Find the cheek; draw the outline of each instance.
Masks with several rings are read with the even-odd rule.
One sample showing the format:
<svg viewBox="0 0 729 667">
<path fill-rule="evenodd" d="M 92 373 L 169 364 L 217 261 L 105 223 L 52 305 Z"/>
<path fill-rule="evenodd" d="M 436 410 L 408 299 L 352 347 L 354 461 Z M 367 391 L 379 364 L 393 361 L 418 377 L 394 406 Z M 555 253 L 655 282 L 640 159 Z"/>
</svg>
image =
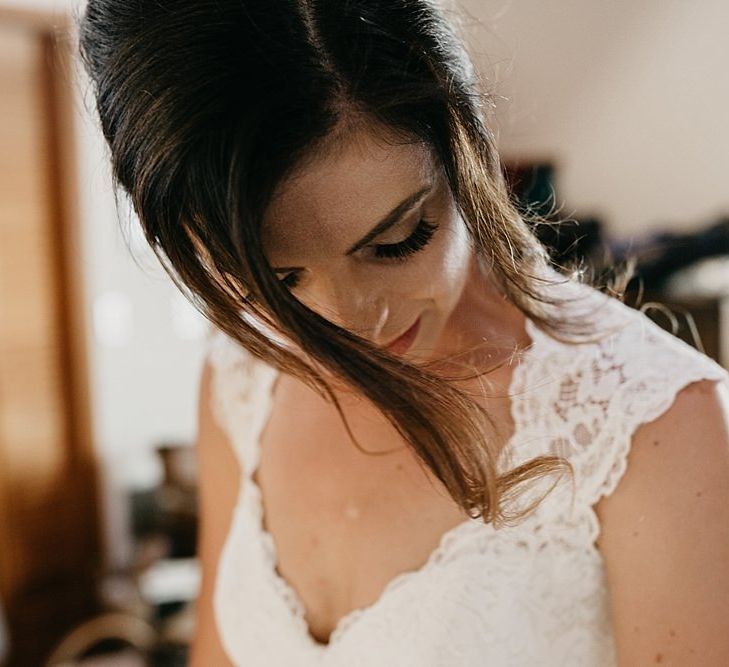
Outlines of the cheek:
<svg viewBox="0 0 729 667">
<path fill-rule="evenodd" d="M 439 232 L 433 240 L 432 244 L 414 269 L 411 278 L 415 297 L 435 302 L 439 307 L 446 307 L 458 300 L 468 275 L 469 260 L 471 252 L 470 239 L 466 228 L 462 221 L 457 219 Z"/>
</svg>

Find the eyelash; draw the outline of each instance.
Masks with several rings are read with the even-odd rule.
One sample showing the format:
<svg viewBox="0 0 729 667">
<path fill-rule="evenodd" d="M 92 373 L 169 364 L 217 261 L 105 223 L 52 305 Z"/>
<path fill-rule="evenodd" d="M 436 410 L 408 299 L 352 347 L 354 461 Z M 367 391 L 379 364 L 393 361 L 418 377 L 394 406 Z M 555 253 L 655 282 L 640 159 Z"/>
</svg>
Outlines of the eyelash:
<svg viewBox="0 0 729 667">
<path fill-rule="evenodd" d="M 404 261 L 411 255 L 424 249 L 433 237 L 438 228 L 438 224 L 434 223 L 422 218 L 413 233 L 407 238 L 399 243 L 375 245 L 375 256 L 379 258 L 390 259 L 396 261 Z M 299 280 L 299 275 L 296 273 L 290 273 L 280 281 L 288 289 L 293 289 L 297 287 Z"/>
<path fill-rule="evenodd" d="M 415 230 L 408 238 L 401 242 L 395 244 L 379 245 L 375 246 L 375 257 L 387 258 L 399 260 L 403 260 L 408 256 L 421 250 L 429 243 L 438 227 L 438 223 L 433 223 L 423 218 L 419 222 Z"/>
</svg>

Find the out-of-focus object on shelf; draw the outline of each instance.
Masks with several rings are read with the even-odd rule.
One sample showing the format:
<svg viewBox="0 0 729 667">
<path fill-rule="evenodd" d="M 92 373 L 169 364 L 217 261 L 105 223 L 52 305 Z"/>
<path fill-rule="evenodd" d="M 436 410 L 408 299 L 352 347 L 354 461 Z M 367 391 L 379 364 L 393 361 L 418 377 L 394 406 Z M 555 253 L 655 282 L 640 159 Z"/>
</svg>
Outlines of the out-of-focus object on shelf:
<svg viewBox="0 0 729 667">
<path fill-rule="evenodd" d="M 70 18 L 59 13 L 2 8 L 0 14 L 0 462 L 0 597 L 3 601 L 9 638 L 8 666 L 39 666 L 53 645 L 74 625 L 98 612 L 96 581 L 102 559 L 97 497 L 97 463 L 92 438 L 88 379 L 82 241 L 77 204 L 73 69 L 71 62 Z"/>
<path fill-rule="evenodd" d="M 632 238 L 611 240 L 606 258 L 611 263 L 623 262 L 630 257 L 635 259 L 637 267 L 637 275 L 644 289 L 656 292 L 669 290 L 676 294 L 676 275 L 685 270 L 691 270 L 696 277 L 692 279 L 693 286 L 700 289 L 704 296 L 716 296 L 717 292 L 712 290 L 708 285 L 711 280 L 719 278 L 722 283 L 726 283 L 726 277 L 720 278 L 720 270 L 708 268 L 697 269 L 699 264 L 713 258 L 719 261 L 723 258 L 729 257 L 729 216 L 722 216 L 691 232 L 672 232 L 667 231 L 653 232 Z M 682 292 L 682 297 L 699 296 L 698 292 L 689 290 L 688 286 Z M 692 274 L 685 272 L 684 279 Z M 667 287 L 672 280 L 673 287 Z M 714 290 L 722 288 L 718 285 Z"/>
<path fill-rule="evenodd" d="M 156 541 L 164 540 L 165 544 L 164 552 L 159 556 L 163 558 L 189 558 L 195 556 L 197 543 L 197 475 L 195 448 L 188 443 L 162 442 L 154 449 L 161 460 L 163 475 L 160 485 L 152 489 L 133 492 L 130 498 L 133 535 L 138 545 L 143 546 L 146 540 Z"/>
<path fill-rule="evenodd" d="M 141 594 L 148 603 L 158 605 L 174 602 L 190 602 L 196 599 L 199 591 L 200 581 L 200 565 L 197 558 L 167 558 L 158 561 L 149 567 L 141 574 L 139 582 Z"/>
<path fill-rule="evenodd" d="M 641 310 L 660 326 L 729 368 L 729 215 L 719 215 L 690 233 L 660 230 L 623 238 L 606 236 L 599 218 L 581 216 L 577 218 L 566 215 L 556 192 L 555 183 L 556 162 L 552 159 L 512 158 L 504 161 L 504 172 L 514 202 L 522 213 L 537 213 L 543 221 L 531 224 L 535 234 L 547 249 L 557 270 L 574 263 L 594 272 L 598 278 L 610 278 L 615 268 L 622 270 L 629 262 L 635 266 L 634 276 L 626 287 L 624 298 L 626 304 Z"/>
<path fill-rule="evenodd" d="M 195 553 L 197 536 L 197 465 L 195 449 L 190 443 L 165 441 L 154 447 L 162 462 L 163 478 L 154 489 L 130 492 L 132 531 L 135 544 L 134 555 L 127 567 L 119 571 L 108 572 L 102 581 L 101 596 L 107 609 L 96 618 L 85 621 L 71 631 L 54 650 L 54 658 L 62 664 L 49 663 L 44 667 L 86 667 L 91 656 L 97 661 L 110 657 L 121 649 L 130 654 L 128 659 L 143 660 L 144 667 L 182 667 L 186 664 L 195 626 L 195 606 L 200 584 L 200 565 Z"/>
<path fill-rule="evenodd" d="M 663 232 L 645 234 L 636 238 L 613 241 L 607 254 L 616 263 L 623 263 L 632 258 L 637 268 L 626 292 L 626 303 L 642 309 L 659 325 L 706 354 L 725 367 L 729 367 L 729 334 L 726 316 L 729 299 L 729 217 L 721 216 L 693 232 Z"/>
<path fill-rule="evenodd" d="M 722 312 L 725 308 L 725 298 L 706 297 L 702 296 L 678 298 L 662 292 L 643 291 L 641 302 L 637 304 L 632 303 L 633 295 L 627 298 L 628 304 L 643 310 L 649 318 L 677 337 L 705 354 L 727 368 L 728 360 L 725 349 L 727 332 L 722 326 Z"/>
<path fill-rule="evenodd" d="M 729 254 L 724 256 L 707 258 L 674 273 L 667 280 L 665 286 L 665 293 L 673 298 L 682 299 L 695 297 L 710 298 L 718 298 L 729 297 Z"/>
<path fill-rule="evenodd" d="M 706 352 L 725 367 L 729 369 L 729 256 L 708 258 L 675 273 L 666 283 L 665 291 L 669 299 L 694 303 L 703 303 L 709 310 L 702 318 L 707 321 L 703 326 L 700 319 L 697 328 L 704 332 Z"/>
<path fill-rule="evenodd" d="M 44 664 L 44 667 L 86 667 L 95 655 L 100 661 L 104 656 L 104 648 L 103 644 L 116 648 L 117 659 L 139 667 L 147 667 L 148 663 L 146 657 L 148 651 L 155 643 L 157 634 L 154 628 L 144 620 L 129 614 L 118 612 L 109 612 L 88 620 L 72 630 L 55 648 Z"/>
</svg>

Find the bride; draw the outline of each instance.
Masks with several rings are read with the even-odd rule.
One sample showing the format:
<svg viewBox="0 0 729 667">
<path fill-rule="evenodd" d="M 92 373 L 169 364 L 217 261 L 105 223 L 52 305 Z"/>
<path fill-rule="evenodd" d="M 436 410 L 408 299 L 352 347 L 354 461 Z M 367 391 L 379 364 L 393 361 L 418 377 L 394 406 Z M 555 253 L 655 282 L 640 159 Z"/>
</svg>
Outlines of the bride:
<svg viewBox="0 0 729 667">
<path fill-rule="evenodd" d="M 200 473 L 202 578 L 192 665 L 628 666 L 642 664 L 729 665 L 729 455 L 727 371 L 613 296 L 621 291 L 590 284 L 580 267 L 554 267 L 530 227 L 509 196 L 486 112 L 493 105 L 457 36 L 454 20 L 432 0 L 179 0 L 90 0 L 79 22 L 81 55 L 91 79 L 116 183 L 129 195 L 147 238 L 175 283 L 213 324 L 200 384 L 198 450 Z"/>
</svg>

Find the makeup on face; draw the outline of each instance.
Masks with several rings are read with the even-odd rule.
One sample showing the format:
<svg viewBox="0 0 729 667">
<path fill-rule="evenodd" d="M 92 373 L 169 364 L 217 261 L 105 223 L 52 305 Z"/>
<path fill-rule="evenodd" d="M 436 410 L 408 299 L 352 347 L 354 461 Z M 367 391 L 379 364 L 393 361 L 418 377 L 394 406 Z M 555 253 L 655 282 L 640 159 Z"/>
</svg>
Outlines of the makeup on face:
<svg viewBox="0 0 729 667">
<path fill-rule="evenodd" d="M 311 162 L 284 182 L 273 198 L 263 224 L 263 243 L 270 263 L 282 284 L 294 297 L 326 319 L 398 354 L 434 345 L 462 290 L 469 245 L 465 228 L 452 199 L 447 178 L 430 149 L 420 144 L 386 143 L 375 135 L 358 137 L 336 153 Z"/>
</svg>

